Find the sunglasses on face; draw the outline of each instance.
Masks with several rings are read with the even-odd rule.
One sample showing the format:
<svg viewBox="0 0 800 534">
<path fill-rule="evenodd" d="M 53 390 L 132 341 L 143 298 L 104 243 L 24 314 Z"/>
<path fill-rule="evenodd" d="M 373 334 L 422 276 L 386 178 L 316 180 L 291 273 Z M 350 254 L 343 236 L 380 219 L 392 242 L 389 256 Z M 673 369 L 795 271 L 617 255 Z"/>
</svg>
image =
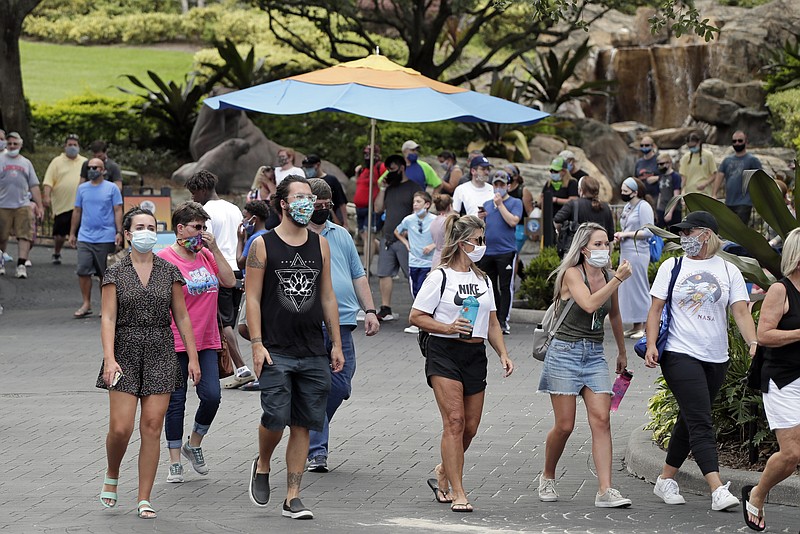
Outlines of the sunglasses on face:
<svg viewBox="0 0 800 534">
<path fill-rule="evenodd" d="M 733 139 L 732 142 L 732 144 L 745 144 L 745 140 L 741 139 Z"/>
<path fill-rule="evenodd" d="M 645 147 L 650 147 L 653 145 L 649 144 L 640 144 L 640 147 L 644 148 Z"/>
<path fill-rule="evenodd" d="M 471 244 L 478 246 L 483 246 L 485 243 L 485 238 L 481 236 L 482 237 L 472 238 L 468 238 L 464 241 L 466 241 Z"/>
<path fill-rule="evenodd" d="M 207 227 L 205 225 L 197 223 L 198 224 L 190 224 L 184 225 L 185 227 L 189 228 L 193 228 L 198 232 L 207 230 Z"/>
<path fill-rule="evenodd" d="M 687 236 L 691 235 L 694 230 L 701 230 L 701 233 L 706 229 L 702 228 L 690 228 L 688 229 L 681 229 L 678 231 L 679 235 Z"/>
<path fill-rule="evenodd" d="M 104 168 L 103 167 L 95 166 L 88 166 L 88 169 L 93 170 L 104 170 Z"/>
</svg>

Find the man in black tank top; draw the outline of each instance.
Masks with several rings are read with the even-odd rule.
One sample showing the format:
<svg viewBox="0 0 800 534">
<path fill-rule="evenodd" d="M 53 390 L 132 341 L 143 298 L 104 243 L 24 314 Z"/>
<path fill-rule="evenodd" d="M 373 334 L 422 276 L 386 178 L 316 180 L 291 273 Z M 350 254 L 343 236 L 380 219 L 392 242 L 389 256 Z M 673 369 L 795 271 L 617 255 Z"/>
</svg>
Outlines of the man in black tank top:
<svg viewBox="0 0 800 534">
<path fill-rule="evenodd" d="M 259 453 L 252 465 L 249 489 L 251 501 L 258 506 L 266 506 L 269 500 L 269 482 L 270 460 L 286 426 L 290 426 L 290 437 L 287 447 L 287 493 L 281 515 L 297 519 L 311 519 L 314 514 L 301 503 L 299 491 L 309 445 L 309 430 L 322 431 L 330 383 L 330 371 L 340 372 L 344 364 L 339 327 L 338 308 L 331 282 L 329 246 L 325 238 L 307 230 L 315 199 L 305 178 L 290 175 L 278 185 L 273 201 L 275 209 L 283 212 L 282 222 L 275 230 L 252 242 L 246 265 L 246 311 L 253 356 L 254 371 L 260 383 L 262 414 L 259 430 Z M 333 345 L 329 358 L 323 339 L 322 325 L 323 319 Z"/>
</svg>

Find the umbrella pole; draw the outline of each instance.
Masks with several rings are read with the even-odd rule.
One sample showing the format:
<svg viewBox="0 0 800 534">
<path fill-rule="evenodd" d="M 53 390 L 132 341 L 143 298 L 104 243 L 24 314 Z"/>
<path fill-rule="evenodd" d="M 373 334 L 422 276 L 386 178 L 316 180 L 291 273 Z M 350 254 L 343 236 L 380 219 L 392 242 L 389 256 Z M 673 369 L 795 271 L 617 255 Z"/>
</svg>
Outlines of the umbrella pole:
<svg viewBox="0 0 800 534">
<path fill-rule="evenodd" d="M 370 275 L 371 263 L 372 228 L 373 210 L 373 183 L 375 170 L 374 165 L 375 141 L 376 120 L 374 118 L 370 120 L 370 151 L 369 174 L 369 194 L 367 224 L 367 237 L 365 247 L 365 259 L 366 273 L 368 280 Z"/>
</svg>

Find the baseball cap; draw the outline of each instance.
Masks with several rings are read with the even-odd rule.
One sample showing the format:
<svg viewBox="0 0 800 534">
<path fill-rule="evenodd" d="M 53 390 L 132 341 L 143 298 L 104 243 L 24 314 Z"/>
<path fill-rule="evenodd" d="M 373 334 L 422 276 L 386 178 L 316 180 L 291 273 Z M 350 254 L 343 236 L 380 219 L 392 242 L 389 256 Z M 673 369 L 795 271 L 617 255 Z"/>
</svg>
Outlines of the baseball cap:
<svg viewBox="0 0 800 534">
<path fill-rule="evenodd" d="M 718 223 L 712 214 L 706 211 L 695 211 L 686 215 L 680 223 L 675 224 L 670 228 L 682 230 L 696 228 L 707 228 L 711 230 L 715 233 L 718 233 Z"/>
<path fill-rule="evenodd" d="M 558 172 L 564 169 L 565 167 L 564 163 L 564 159 L 561 157 L 557 157 L 552 160 L 550 167 L 550 170 Z"/>
<path fill-rule="evenodd" d="M 511 181 L 511 177 L 509 175 L 505 170 L 499 169 L 494 171 L 491 179 L 491 183 L 501 181 L 507 184 Z"/>
<path fill-rule="evenodd" d="M 321 162 L 321 160 L 319 156 L 315 154 L 310 154 L 306 156 L 306 158 L 302 161 L 301 165 L 304 167 L 311 167 Z"/>
<path fill-rule="evenodd" d="M 476 156 L 471 160 L 470 165 L 470 169 L 480 167 L 491 167 L 492 165 L 486 157 L 482 156 Z"/>
<path fill-rule="evenodd" d="M 572 151 L 568 150 L 564 150 L 560 152 L 558 156 L 564 160 L 575 159 L 575 155 Z"/>
<path fill-rule="evenodd" d="M 403 143 L 402 147 L 402 151 L 419 149 L 420 145 L 418 143 L 412 140 L 408 140 Z"/>
</svg>

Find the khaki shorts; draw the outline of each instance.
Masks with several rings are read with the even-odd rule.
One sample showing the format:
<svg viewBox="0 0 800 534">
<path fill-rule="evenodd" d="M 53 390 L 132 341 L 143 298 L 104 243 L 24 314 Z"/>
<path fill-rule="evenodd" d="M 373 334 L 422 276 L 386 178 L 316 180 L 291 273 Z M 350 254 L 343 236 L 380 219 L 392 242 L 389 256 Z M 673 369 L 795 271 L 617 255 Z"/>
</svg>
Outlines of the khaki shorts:
<svg viewBox="0 0 800 534">
<path fill-rule="evenodd" d="M 19 208 L 0 208 L 0 241 L 8 241 L 9 235 L 13 234 L 16 238 L 31 241 L 33 237 L 32 228 L 33 219 L 31 206 L 24 206 Z"/>
</svg>

